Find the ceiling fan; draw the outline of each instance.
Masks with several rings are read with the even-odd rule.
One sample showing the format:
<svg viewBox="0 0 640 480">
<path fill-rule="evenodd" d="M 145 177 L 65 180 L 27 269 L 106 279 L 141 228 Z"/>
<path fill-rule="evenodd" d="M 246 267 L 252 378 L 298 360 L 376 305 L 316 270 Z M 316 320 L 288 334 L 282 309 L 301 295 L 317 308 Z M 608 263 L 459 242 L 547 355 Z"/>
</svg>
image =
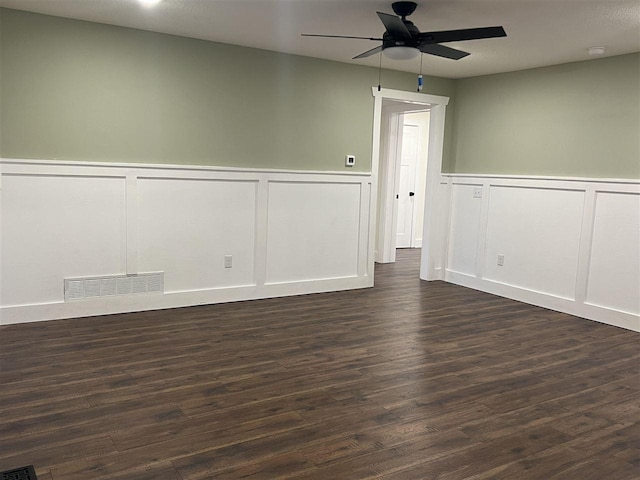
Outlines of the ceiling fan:
<svg viewBox="0 0 640 480">
<path fill-rule="evenodd" d="M 411 1 L 397 1 L 392 4 L 392 9 L 398 16 L 377 12 L 377 14 L 384 25 L 386 30 L 381 38 L 333 35 L 303 34 L 301 36 L 336 38 L 363 39 L 383 42 L 378 46 L 352 58 L 357 59 L 368 57 L 382 51 L 390 58 L 398 60 L 407 60 L 418 56 L 420 52 L 451 59 L 458 60 L 469 55 L 469 53 L 442 45 L 441 43 L 500 37 L 506 37 L 506 31 L 500 26 L 429 32 L 422 32 L 410 21 L 405 18 L 415 11 L 417 4 Z"/>
</svg>

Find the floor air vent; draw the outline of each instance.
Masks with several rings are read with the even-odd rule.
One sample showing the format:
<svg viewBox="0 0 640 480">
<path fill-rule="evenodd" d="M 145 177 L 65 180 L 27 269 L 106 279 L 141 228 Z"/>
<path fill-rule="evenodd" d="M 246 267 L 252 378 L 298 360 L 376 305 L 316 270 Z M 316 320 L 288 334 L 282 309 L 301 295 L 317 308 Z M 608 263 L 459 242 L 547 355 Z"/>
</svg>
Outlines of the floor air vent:
<svg viewBox="0 0 640 480">
<path fill-rule="evenodd" d="M 100 297 L 117 296 L 147 293 L 163 293 L 164 289 L 164 272 L 156 272 L 150 273 L 131 275 L 123 275 L 83 278 L 68 278 L 64 280 L 64 290 L 65 300 L 75 300 Z"/>
<path fill-rule="evenodd" d="M 35 474 L 34 467 L 30 465 L 28 466 L 6 471 L 0 473 L 0 480 L 38 480 Z"/>
</svg>

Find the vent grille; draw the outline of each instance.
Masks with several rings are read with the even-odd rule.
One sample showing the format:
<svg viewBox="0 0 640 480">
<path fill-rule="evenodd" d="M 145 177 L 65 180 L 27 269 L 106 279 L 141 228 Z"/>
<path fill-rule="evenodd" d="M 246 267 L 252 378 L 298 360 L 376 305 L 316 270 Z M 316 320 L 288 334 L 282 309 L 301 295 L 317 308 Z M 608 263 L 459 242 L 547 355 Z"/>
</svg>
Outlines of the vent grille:
<svg viewBox="0 0 640 480">
<path fill-rule="evenodd" d="M 34 467 L 31 465 L 24 467 L 20 467 L 20 468 L 2 472 L 0 474 L 0 480 L 38 480 L 35 474 Z"/>
<path fill-rule="evenodd" d="M 155 272 L 153 273 L 131 275 L 122 275 L 99 277 L 75 278 L 68 278 L 64 280 L 64 292 L 66 301 L 102 297 L 130 295 L 149 293 L 164 293 L 164 272 Z"/>
</svg>

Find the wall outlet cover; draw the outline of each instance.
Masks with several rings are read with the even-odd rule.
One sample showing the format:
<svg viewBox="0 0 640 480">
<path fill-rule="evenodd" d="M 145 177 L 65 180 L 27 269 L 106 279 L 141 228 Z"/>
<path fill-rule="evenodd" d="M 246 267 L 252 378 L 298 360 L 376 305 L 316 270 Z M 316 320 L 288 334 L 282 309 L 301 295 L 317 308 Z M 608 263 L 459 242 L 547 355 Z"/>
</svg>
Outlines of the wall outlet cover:
<svg viewBox="0 0 640 480">
<path fill-rule="evenodd" d="M 346 155 L 345 160 L 345 165 L 349 167 L 351 167 L 355 165 L 355 155 Z"/>
</svg>

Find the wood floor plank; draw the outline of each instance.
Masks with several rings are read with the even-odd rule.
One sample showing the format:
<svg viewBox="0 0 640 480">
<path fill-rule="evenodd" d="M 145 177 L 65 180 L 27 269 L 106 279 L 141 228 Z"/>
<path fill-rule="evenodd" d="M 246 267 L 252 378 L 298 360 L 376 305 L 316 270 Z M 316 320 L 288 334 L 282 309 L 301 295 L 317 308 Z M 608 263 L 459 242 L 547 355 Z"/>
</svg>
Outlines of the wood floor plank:
<svg viewBox="0 0 640 480">
<path fill-rule="evenodd" d="M 47 480 L 156 480 L 284 479 L 489 480 L 635 480 L 640 477 L 640 334 L 441 282 L 419 281 L 419 250 L 399 250 L 396 264 L 376 265 L 376 287 L 368 289 L 0 327 L 0 471 L 34 463 L 40 477 Z"/>
</svg>

